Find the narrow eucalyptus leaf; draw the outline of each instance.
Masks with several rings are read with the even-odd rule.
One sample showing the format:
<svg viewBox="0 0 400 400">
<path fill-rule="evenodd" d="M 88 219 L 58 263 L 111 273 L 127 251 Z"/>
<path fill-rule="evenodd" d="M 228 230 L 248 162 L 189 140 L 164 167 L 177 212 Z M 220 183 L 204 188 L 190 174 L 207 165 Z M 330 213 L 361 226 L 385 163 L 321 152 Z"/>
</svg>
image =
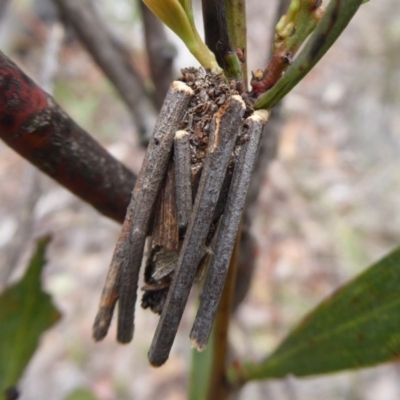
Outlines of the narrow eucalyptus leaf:
<svg viewBox="0 0 400 400">
<path fill-rule="evenodd" d="M 400 360 L 400 247 L 337 291 L 324 301 L 299 324 L 268 358 L 258 364 L 245 364 L 238 368 L 230 368 L 229 379 L 234 382 L 272 378 L 281 378 L 288 374 L 299 376 L 306 376 L 372 366 L 381 363 Z"/>
</svg>

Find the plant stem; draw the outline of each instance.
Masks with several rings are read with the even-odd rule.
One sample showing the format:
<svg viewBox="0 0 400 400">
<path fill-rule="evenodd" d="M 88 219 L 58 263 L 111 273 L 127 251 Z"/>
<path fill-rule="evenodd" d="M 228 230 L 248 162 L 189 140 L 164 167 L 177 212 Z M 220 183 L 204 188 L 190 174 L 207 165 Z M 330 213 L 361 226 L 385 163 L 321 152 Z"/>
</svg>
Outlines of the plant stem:
<svg viewBox="0 0 400 400">
<path fill-rule="evenodd" d="M 272 58 L 264 71 L 258 70 L 255 71 L 251 80 L 252 92 L 254 96 L 265 92 L 276 84 L 290 64 L 301 45 L 315 28 L 323 14 L 324 10 L 315 0 L 292 0 L 286 14 L 282 16 L 277 24 L 274 39 Z"/>
<path fill-rule="evenodd" d="M 232 256 L 230 261 L 228 273 L 226 281 L 219 305 L 214 325 L 213 336 L 213 346 L 214 350 L 211 377 L 207 399 L 212 400 L 216 399 L 223 400 L 227 398 L 230 389 L 226 382 L 225 374 L 226 370 L 228 347 L 228 336 L 229 324 L 231 316 L 231 307 L 236 280 L 237 262 L 239 253 L 241 230 L 239 229 Z"/>
<path fill-rule="evenodd" d="M 321 20 L 302 51 L 286 71 L 282 78 L 269 90 L 258 98 L 255 104 L 255 109 L 270 109 L 297 85 L 317 63 L 333 44 L 348 24 L 364 0 L 349 0 L 345 1 L 339 0 L 332 0 L 329 4 Z"/>
<path fill-rule="evenodd" d="M 228 79 L 232 79 L 241 83 L 241 89 L 245 89 L 243 75 L 242 65 L 236 53 L 235 48 L 232 44 L 230 37 L 228 16 L 227 15 L 225 0 L 202 0 L 205 34 L 206 45 L 213 51 L 216 56 L 218 62 L 222 67 Z"/>
<path fill-rule="evenodd" d="M 213 340 L 214 336 L 213 334 L 205 350 L 201 352 L 195 349 L 192 349 L 192 353 L 190 377 L 188 395 L 189 400 L 206 400 L 211 377 L 213 363 L 214 361 L 214 342 Z"/>
<path fill-rule="evenodd" d="M 247 86 L 247 38 L 246 15 L 246 0 L 224 0 L 226 13 L 227 27 L 230 43 L 234 51 L 238 49 L 243 53 L 241 61 L 242 81 L 246 90 Z"/>
<path fill-rule="evenodd" d="M 98 143 L 72 120 L 56 103 L 52 97 L 47 94 L 22 72 L 16 64 L 0 52 L 0 138 L 23 157 L 67 189 L 91 205 L 103 214 L 119 222 L 123 222 L 132 189 L 135 183 L 135 177 L 127 168 L 113 157 Z"/>
</svg>

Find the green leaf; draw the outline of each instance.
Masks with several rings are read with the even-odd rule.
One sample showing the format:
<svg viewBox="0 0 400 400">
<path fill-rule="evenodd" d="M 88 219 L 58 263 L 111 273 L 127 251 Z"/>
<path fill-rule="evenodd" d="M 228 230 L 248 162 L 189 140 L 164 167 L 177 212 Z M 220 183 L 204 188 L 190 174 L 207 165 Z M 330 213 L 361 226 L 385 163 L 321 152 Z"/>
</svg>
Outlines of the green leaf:
<svg viewBox="0 0 400 400">
<path fill-rule="evenodd" d="M 167 26 L 175 33 L 179 36 L 189 50 L 200 63 L 204 67 L 216 71 L 220 71 L 220 67 L 218 65 L 214 55 L 203 42 L 194 24 L 194 21 L 191 4 L 190 0 L 143 0 L 147 7 Z"/>
<path fill-rule="evenodd" d="M 191 400 L 206 400 L 209 389 L 212 368 L 215 336 L 214 331 L 213 331 L 208 344 L 204 351 L 199 352 L 197 349 L 192 349 L 191 371 L 190 375 L 188 399 Z"/>
<path fill-rule="evenodd" d="M 45 251 L 50 237 L 45 237 L 38 241 L 36 251 L 31 260 L 25 275 L 20 282 L 6 289 L 0 296 L 0 395 L 8 388 L 16 385 L 24 369 L 38 345 L 40 335 L 60 318 L 60 314 L 51 302 L 50 296 L 42 291 L 40 279 L 45 262 Z"/>
<path fill-rule="evenodd" d="M 255 109 L 270 109 L 297 85 L 317 63 L 333 44 L 337 39 L 353 17 L 364 0 L 331 0 L 321 20 L 302 51 L 275 86 L 274 86 L 257 100 L 255 104 Z"/>
<path fill-rule="evenodd" d="M 233 382 L 283 377 L 288 374 L 299 376 L 306 376 L 372 366 L 380 363 L 400 360 L 400 247 L 337 291 L 322 303 L 302 321 L 273 353 L 270 357 L 258 364 L 248 363 L 229 370 L 229 379 Z"/>
</svg>

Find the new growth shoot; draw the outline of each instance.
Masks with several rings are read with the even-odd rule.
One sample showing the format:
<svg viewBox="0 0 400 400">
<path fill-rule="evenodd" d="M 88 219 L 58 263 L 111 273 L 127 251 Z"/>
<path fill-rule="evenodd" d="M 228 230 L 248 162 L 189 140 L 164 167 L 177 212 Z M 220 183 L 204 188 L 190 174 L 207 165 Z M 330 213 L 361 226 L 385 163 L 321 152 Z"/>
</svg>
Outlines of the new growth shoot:
<svg viewBox="0 0 400 400">
<path fill-rule="evenodd" d="M 149 9 L 175 33 L 176 33 L 185 44 L 189 50 L 204 68 L 207 68 L 215 72 L 221 71 L 221 69 L 218 65 L 215 56 L 204 43 L 199 34 L 195 25 L 191 0 L 143 0 Z"/>
<path fill-rule="evenodd" d="M 313 31 L 322 17 L 324 10 L 321 6 L 322 0 L 291 0 L 287 14 L 282 16 L 276 27 L 276 31 L 274 39 L 273 57 L 265 70 L 257 70 L 253 72 L 253 76 L 251 82 L 253 96 L 256 97 L 273 87 L 291 63 L 295 55 L 305 40 Z"/>
</svg>

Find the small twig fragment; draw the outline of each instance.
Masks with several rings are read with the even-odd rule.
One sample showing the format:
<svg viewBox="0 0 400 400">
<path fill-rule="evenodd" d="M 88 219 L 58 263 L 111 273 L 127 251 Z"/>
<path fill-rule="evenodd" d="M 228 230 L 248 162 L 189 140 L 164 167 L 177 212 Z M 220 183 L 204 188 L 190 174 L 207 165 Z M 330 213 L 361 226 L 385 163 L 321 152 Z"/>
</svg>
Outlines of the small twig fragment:
<svg viewBox="0 0 400 400">
<path fill-rule="evenodd" d="M 235 143 L 245 109 L 244 103 L 240 96 L 233 95 L 220 109 L 213 117 L 210 139 L 210 143 L 198 189 L 191 219 L 186 233 L 175 274 L 148 355 L 150 363 L 154 366 L 160 366 L 167 360 L 177 331 L 198 266 L 202 256 L 204 247 L 226 171 Z"/>
<path fill-rule="evenodd" d="M 181 130 L 176 132 L 174 140 L 175 177 L 176 187 L 176 194 L 177 212 L 178 226 L 181 234 L 185 233 L 192 210 L 192 198 L 191 175 L 189 133 Z"/>
<path fill-rule="evenodd" d="M 268 111 L 257 111 L 245 121 L 243 129 L 246 129 L 250 139 L 242 146 L 235 168 L 229 192 L 227 205 L 222 219 L 214 252 L 214 256 L 206 278 L 200 304 L 190 336 L 193 344 L 198 350 L 203 350 L 207 344 L 223 288 L 225 283 L 229 262 L 231 257 L 240 223 L 242 212 L 244 206 L 252 172 L 256 161 L 261 139 L 263 127 L 268 118 Z"/>
<path fill-rule="evenodd" d="M 132 213 L 129 213 L 126 218 L 116 245 L 103 290 L 101 296 L 98 313 L 97 313 L 93 327 L 93 337 L 96 341 L 100 341 L 107 335 L 116 303 L 118 299 L 118 286 L 123 263 L 129 261 L 126 257 L 129 234 L 132 226 Z"/>
</svg>

